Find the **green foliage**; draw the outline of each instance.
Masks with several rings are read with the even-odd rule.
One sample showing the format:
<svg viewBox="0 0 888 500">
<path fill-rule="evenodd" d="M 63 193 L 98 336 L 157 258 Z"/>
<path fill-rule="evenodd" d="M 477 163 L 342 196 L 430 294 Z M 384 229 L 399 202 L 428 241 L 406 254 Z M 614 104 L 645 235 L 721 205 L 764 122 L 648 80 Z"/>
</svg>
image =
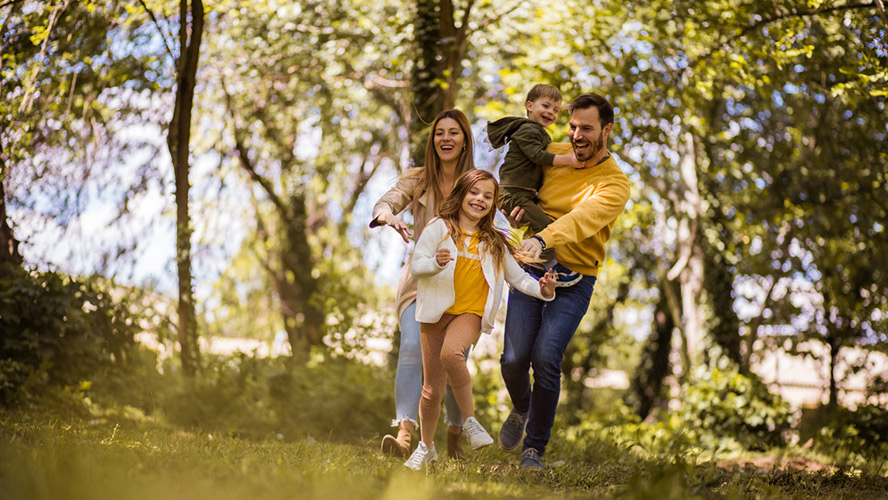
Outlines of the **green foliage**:
<svg viewBox="0 0 888 500">
<path fill-rule="evenodd" d="M 371 435 L 388 426 L 391 418 L 393 383 L 388 372 L 343 358 L 330 359 L 319 357 L 319 361 L 302 364 L 284 358 L 262 359 L 241 354 L 235 357 L 210 358 L 203 372 L 192 381 L 177 380 L 173 389 L 162 396 L 159 403 L 166 419 L 175 424 L 191 428 L 208 429 L 236 435 L 258 437 L 278 434 L 291 437 L 310 435 L 336 440 L 353 440 Z"/>
<path fill-rule="evenodd" d="M 687 427 L 690 438 L 713 447 L 719 446 L 724 442 L 734 441 L 746 448 L 760 450 L 785 446 L 788 440 L 788 433 L 795 425 L 795 417 L 788 404 L 779 396 L 770 392 L 762 382 L 755 378 L 746 377 L 735 372 L 715 369 L 711 371 L 699 371 L 696 377 L 683 388 L 682 407 L 678 414 Z"/>
<path fill-rule="evenodd" d="M 816 449 L 826 454 L 836 456 L 847 465 L 858 467 L 876 465 L 879 472 L 883 472 L 888 456 L 888 409 L 875 405 L 865 405 L 852 410 L 845 408 L 839 408 L 834 411 L 814 438 Z"/>
<path fill-rule="evenodd" d="M 0 347 L 0 404 L 6 405 L 14 401 L 23 390 L 27 393 L 37 392 L 47 385 L 90 388 L 98 383 L 109 389 L 118 385 L 118 375 L 123 368 L 135 362 L 134 358 L 139 356 L 134 336 L 139 329 L 125 302 L 115 300 L 109 292 L 93 281 L 78 281 L 54 272 L 30 272 L 11 264 L 1 264 L 0 269 L 0 329 L 4 335 Z"/>
</svg>

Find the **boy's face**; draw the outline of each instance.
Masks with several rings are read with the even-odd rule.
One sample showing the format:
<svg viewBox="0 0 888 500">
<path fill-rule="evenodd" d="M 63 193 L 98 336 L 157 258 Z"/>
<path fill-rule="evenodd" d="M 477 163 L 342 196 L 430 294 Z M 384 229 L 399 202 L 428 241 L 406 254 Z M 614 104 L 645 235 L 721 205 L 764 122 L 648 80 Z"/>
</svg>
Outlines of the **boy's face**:
<svg viewBox="0 0 888 500">
<path fill-rule="evenodd" d="M 551 125 L 556 119 L 561 106 L 561 101 L 546 97 L 541 97 L 533 101 L 527 101 L 525 104 L 529 119 L 545 127 Z"/>
</svg>

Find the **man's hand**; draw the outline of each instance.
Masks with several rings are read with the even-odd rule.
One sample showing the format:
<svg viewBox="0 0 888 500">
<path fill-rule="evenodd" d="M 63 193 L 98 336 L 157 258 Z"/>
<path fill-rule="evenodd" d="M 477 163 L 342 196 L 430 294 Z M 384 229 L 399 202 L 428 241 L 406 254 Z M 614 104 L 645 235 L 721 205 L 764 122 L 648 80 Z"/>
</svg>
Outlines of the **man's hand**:
<svg viewBox="0 0 888 500">
<path fill-rule="evenodd" d="M 439 267 L 444 267 L 448 263 L 454 260 L 451 256 L 449 249 L 439 249 L 436 253 L 436 261 Z"/>
<path fill-rule="evenodd" d="M 404 221 L 394 214 L 388 213 L 382 213 L 377 217 L 377 221 L 381 223 L 389 226 L 396 230 L 401 236 L 405 243 L 409 243 L 409 238 L 412 237 L 412 232 Z"/>
<path fill-rule="evenodd" d="M 539 279 L 540 291 L 541 295 L 546 298 L 550 298 L 554 297 L 555 293 L 556 279 L 557 281 L 558 274 L 551 269 L 550 269 Z"/>
<path fill-rule="evenodd" d="M 539 259 L 539 256 L 542 250 L 542 245 L 540 241 L 536 238 L 528 238 L 519 243 L 516 250 L 524 254 L 529 258 L 534 260 Z"/>
<path fill-rule="evenodd" d="M 525 213 L 524 209 L 516 206 L 510 213 L 506 213 L 505 210 L 501 210 L 501 213 L 505 216 L 512 227 L 517 228 L 525 227 L 530 225 L 530 221 L 521 221 Z"/>
</svg>

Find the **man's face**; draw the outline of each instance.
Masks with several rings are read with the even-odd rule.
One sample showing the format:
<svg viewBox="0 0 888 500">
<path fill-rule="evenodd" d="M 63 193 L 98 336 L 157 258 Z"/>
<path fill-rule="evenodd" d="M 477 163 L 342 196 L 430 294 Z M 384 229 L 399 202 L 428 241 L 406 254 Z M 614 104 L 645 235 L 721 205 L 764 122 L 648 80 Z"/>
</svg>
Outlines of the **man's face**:
<svg viewBox="0 0 888 500">
<path fill-rule="evenodd" d="M 613 124 L 609 124 L 602 129 L 599 118 L 598 108 L 593 106 L 588 108 L 574 110 L 571 116 L 568 135 L 577 159 L 581 161 L 587 161 L 597 157 L 603 152 L 607 138 Z"/>
</svg>

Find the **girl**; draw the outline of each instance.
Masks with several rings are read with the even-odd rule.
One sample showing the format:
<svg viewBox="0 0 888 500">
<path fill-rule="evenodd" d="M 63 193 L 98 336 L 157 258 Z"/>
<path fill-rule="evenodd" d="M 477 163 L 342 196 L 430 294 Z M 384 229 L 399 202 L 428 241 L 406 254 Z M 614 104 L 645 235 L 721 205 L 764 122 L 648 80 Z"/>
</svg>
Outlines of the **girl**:
<svg viewBox="0 0 888 500">
<path fill-rule="evenodd" d="M 458 179 L 450 194 L 439 207 L 439 217 L 432 220 L 417 241 L 411 264 L 411 272 L 418 280 L 418 292 L 416 304 L 416 320 L 420 322 L 423 369 L 423 387 L 419 410 L 421 442 L 404 465 L 418 471 L 437 458 L 433 439 L 439 416 L 446 379 L 449 383 L 464 420 L 463 431 L 473 449 L 479 449 L 494 441 L 475 418 L 470 376 L 465 363 L 465 353 L 479 338 L 481 332 L 490 333 L 502 297 L 503 279 L 524 293 L 548 301 L 554 299 L 555 277 L 550 270 L 538 282 L 523 271 L 512 255 L 513 250 L 505 235 L 494 226 L 494 206 L 499 194 L 499 186 L 492 174 L 483 170 L 470 170 Z"/>
</svg>

